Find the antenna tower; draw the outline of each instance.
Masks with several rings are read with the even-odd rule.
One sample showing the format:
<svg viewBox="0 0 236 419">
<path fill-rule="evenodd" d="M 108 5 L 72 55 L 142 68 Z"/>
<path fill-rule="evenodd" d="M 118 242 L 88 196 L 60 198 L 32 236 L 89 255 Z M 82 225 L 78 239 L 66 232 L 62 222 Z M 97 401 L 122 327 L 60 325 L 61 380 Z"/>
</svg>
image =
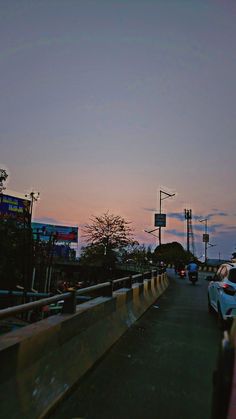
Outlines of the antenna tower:
<svg viewBox="0 0 236 419">
<path fill-rule="evenodd" d="M 187 222 L 187 252 L 190 252 L 190 242 L 191 244 L 191 250 L 193 255 L 195 255 L 194 235 L 193 233 L 192 222 L 192 210 L 190 209 L 186 209 L 184 210 L 185 216 L 185 218 Z"/>
</svg>

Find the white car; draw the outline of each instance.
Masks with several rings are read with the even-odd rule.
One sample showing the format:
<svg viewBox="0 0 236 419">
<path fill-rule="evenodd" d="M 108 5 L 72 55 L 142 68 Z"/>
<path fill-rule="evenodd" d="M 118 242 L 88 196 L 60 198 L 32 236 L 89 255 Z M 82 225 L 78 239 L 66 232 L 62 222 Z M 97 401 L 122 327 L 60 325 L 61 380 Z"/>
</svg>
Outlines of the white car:
<svg viewBox="0 0 236 419">
<path fill-rule="evenodd" d="M 236 263 L 227 262 L 221 265 L 214 276 L 210 282 L 208 286 L 208 306 L 210 312 L 215 311 L 219 314 L 218 315 L 220 326 L 225 326 L 228 321 L 233 319 L 236 315 Z"/>
</svg>

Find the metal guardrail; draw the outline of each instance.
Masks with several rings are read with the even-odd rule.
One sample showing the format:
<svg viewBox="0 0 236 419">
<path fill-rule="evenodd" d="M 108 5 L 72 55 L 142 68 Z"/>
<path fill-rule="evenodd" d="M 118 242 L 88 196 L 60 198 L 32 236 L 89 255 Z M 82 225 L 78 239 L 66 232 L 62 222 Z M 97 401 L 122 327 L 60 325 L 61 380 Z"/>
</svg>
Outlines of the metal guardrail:
<svg viewBox="0 0 236 419">
<path fill-rule="evenodd" d="M 81 296 L 88 295 L 92 298 L 99 296 L 103 296 L 112 297 L 114 291 L 122 287 L 128 288 L 132 288 L 132 283 L 142 283 L 145 278 L 151 278 L 152 274 L 157 273 L 156 269 L 142 274 L 131 275 L 127 277 L 118 279 L 76 290 L 71 290 L 65 293 L 55 295 L 51 297 L 40 299 L 40 300 L 23 304 L 12 307 L 10 307 L 0 310 L 0 320 L 6 318 L 22 313 L 37 309 L 55 303 L 59 301 L 63 301 L 62 314 L 72 314 L 76 312 L 77 300 L 81 300 Z"/>
<path fill-rule="evenodd" d="M 0 290 L 0 296 L 10 296 L 33 297 L 38 298 L 45 297 L 49 297 L 53 295 L 51 293 L 47 293 L 32 291 L 20 291 L 4 290 Z"/>
</svg>

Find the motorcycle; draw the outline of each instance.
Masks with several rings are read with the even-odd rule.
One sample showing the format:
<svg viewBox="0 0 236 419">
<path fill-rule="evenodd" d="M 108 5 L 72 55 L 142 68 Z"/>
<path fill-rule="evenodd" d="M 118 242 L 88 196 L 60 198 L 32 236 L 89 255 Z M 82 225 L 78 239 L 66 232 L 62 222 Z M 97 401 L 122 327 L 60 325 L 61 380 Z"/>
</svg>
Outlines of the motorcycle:
<svg viewBox="0 0 236 419">
<path fill-rule="evenodd" d="M 198 279 L 198 273 L 197 271 L 195 272 L 190 272 L 188 273 L 188 277 L 190 281 L 190 283 L 191 281 L 194 286 Z"/>
<path fill-rule="evenodd" d="M 180 278 L 185 278 L 186 277 L 186 273 L 185 269 L 180 269 L 179 271 L 178 269 L 178 274 Z"/>
</svg>

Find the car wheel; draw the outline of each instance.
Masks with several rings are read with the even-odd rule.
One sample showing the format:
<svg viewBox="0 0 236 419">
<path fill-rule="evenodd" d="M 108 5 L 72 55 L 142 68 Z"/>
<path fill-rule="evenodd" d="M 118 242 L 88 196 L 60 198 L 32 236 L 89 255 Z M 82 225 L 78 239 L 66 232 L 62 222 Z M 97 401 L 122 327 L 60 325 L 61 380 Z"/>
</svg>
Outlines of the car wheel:
<svg viewBox="0 0 236 419">
<path fill-rule="evenodd" d="M 208 312 L 212 314 L 213 314 L 214 310 L 211 304 L 210 305 L 210 301 L 209 294 L 208 295 Z"/>
</svg>

